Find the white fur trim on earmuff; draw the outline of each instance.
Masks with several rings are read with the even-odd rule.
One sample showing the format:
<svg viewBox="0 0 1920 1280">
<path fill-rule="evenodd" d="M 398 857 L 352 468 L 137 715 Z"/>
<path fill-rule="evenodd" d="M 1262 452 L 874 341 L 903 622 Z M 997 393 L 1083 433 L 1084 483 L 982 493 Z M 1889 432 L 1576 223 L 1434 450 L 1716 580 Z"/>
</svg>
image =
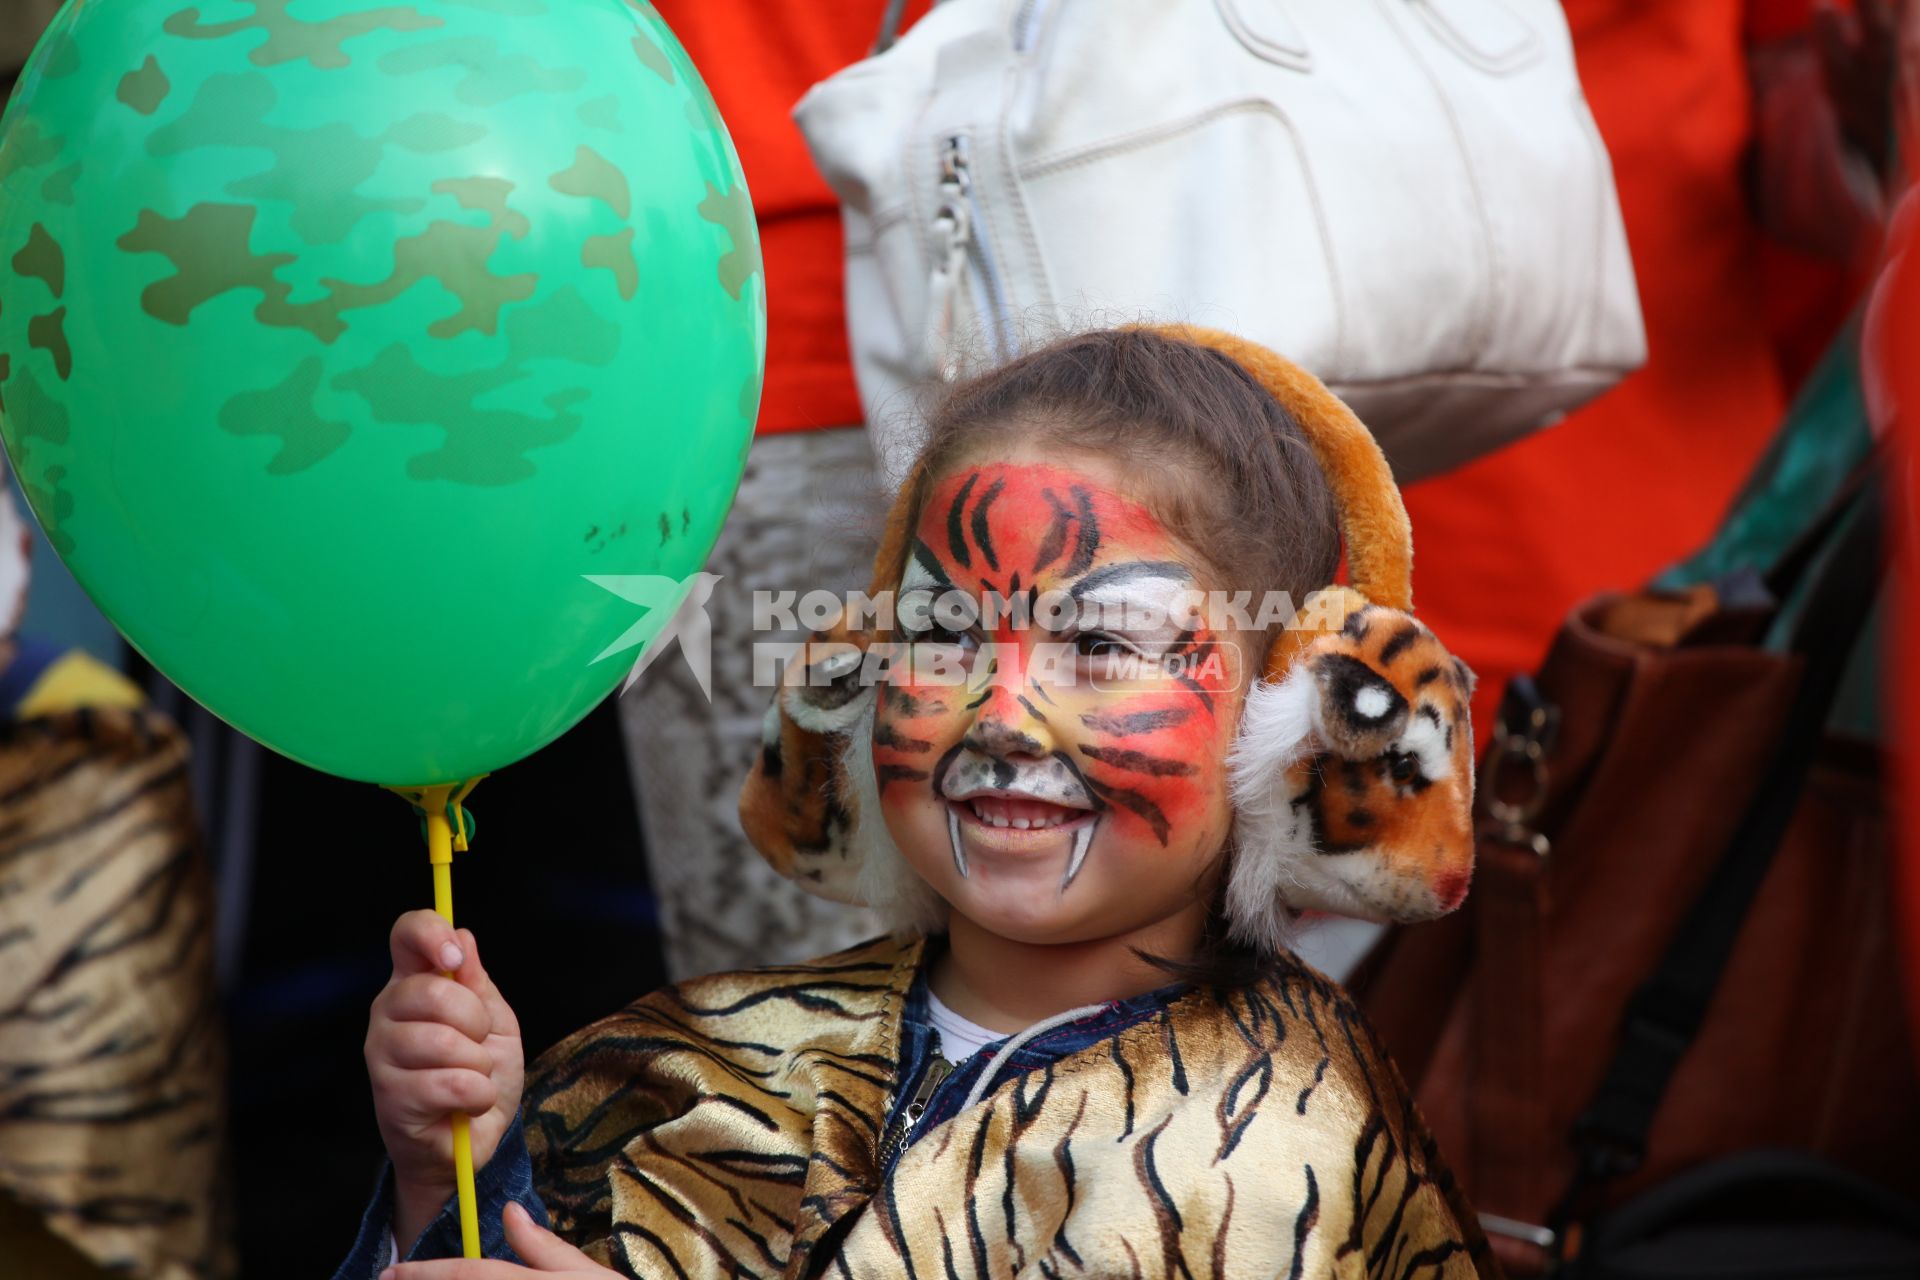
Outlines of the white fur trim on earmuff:
<svg viewBox="0 0 1920 1280">
<path fill-rule="evenodd" d="M 911 866 L 894 843 L 882 817 L 872 748 L 875 717 L 875 702 L 870 696 L 859 718 L 849 729 L 840 764 L 848 784 L 852 824 L 848 837 L 849 852 L 857 867 L 856 894 L 896 934 L 921 935 L 945 928 L 947 904 Z"/>
<path fill-rule="evenodd" d="M 1313 721 L 1321 697 L 1311 670 L 1300 662 L 1278 683 L 1259 681 L 1249 690 L 1242 712 L 1238 734 L 1226 760 L 1235 812 L 1233 851 L 1225 897 L 1231 937 L 1271 955 L 1285 951 L 1291 929 L 1290 891 L 1298 888 L 1300 873 L 1316 855 L 1310 817 L 1294 807 L 1297 792 L 1289 779 L 1290 769 L 1314 750 Z"/>
</svg>

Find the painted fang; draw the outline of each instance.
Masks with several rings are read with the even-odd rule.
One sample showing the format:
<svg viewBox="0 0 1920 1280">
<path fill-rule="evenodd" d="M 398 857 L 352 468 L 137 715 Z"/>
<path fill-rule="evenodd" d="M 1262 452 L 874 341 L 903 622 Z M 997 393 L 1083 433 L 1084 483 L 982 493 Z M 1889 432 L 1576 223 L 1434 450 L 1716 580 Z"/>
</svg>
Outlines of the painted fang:
<svg viewBox="0 0 1920 1280">
<path fill-rule="evenodd" d="M 1093 836 L 1095 823 L 1088 823 L 1076 832 L 1073 853 L 1067 869 L 1063 877 L 1060 887 L 1062 894 L 1074 880 L 1085 860 Z"/>
<path fill-rule="evenodd" d="M 949 809 L 949 832 L 952 854 L 958 873 L 965 879 L 969 874 L 968 865 L 960 828 L 961 819 L 957 809 Z"/>
</svg>

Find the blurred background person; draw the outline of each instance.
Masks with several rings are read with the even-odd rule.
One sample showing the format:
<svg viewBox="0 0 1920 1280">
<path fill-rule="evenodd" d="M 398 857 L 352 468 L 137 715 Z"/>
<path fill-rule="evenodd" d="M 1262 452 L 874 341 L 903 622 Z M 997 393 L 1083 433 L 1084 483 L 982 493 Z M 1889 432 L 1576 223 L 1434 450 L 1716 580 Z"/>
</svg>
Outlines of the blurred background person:
<svg viewBox="0 0 1920 1280">
<path fill-rule="evenodd" d="M 184 735 L 126 677 L 86 653 L 18 630 L 27 590 L 29 534 L 8 493 L 0 486 L 0 1065 L 0 1273 L 32 1280 L 94 1280 L 112 1274 L 151 1280 L 211 1280 L 231 1273 L 228 1201 L 222 1192 L 226 1126 L 224 1041 L 213 973 L 212 892 L 195 820 Z"/>
<path fill-rule="evenodd" d="M 739 826 L 737 795 L 757 751 L 770 689 L 753 685 L 754 642 L 800 639 L 799 633 L 758 633 L 753 630 L 752 593 L 865 588 L 871 570 L 883 500 L 851 366 L 843 301 L 841 224 L 837 200 L 816 172 L 789 111 L 811 84 L 868 55 L 887 0 L 850 0 L 830 5 L 734 0 L 660 0 L 658 8 L 702 72 L 738 149 L 758 219 L 768 299 L 767 371 L 755 440 L 734 506 L 708 565 L 721 579 L 708 606 L 714 633 L 711 703 L 682 663 L 658 663 L 621 702 L 622 715 L 670 975 L 681 977 L 823 954 L 878 932 L 869 914 L 808 896 L 773 873 L 748 844 Z"/>
</svg>

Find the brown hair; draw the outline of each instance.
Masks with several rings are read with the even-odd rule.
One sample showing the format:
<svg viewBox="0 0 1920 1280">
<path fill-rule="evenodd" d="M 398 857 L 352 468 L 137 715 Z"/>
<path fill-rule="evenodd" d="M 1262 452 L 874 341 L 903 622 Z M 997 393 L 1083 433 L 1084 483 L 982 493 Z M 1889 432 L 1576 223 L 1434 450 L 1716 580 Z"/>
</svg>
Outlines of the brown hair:
<svg viewBox="0 0 1920 1280">
<path fill-rule="evenodd" d="M 1298 424 L 1243 366 L 1222 352 L 1143 328 L 1093 330 L 1059 340 L 957 386 L 933 411 L 892 525 L 900 533 L 914 528 L 935 481 L 957 465 L 1017 441 L 1137 461 L 1142 482 L 1137 496 L 1214 571 L 1215 585 L 1260 592 L 1285 590 L 1295 602 L 1333 581 L 1341 551 L 1334 496 Z M 1221 878 L 1196 955 L 1188 962 L 1146 957 L 1170 973 L 1199 983 L 1235 986 L 1254 980 L 1263 966 L 1260 956 L 1228 939 Z M 896 583 L 905 566 L 906 537 L 890 538 L 874 585 Z M 1269 634 L 1254 654 L 1256 676 Z"/>
</svg>

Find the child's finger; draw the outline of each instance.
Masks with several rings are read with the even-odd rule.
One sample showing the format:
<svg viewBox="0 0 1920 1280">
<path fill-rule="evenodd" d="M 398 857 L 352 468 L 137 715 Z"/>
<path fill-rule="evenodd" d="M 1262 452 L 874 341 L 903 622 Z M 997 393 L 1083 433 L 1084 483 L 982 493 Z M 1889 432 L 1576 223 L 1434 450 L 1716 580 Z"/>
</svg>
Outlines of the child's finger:
<svg viewBox="0 0 1920 1280">
<path fill-rule="evenodd" d="M 492 1019 L 480 996 L 458 983 L 434 973 L 423 973 L 404 978 L 390 985 L 380 998 L 379 1013 L 390 1021 L 440 1023 L 453 1027 L 476 1043 L 483 1043 L 492 1028 Z"/>
<path fill-rule="evenodd" d="M 470 930 L 461 929 L 455 934 L 466 955 L 466 964 L 457 975 L 462 984 L 479 995 L 493 1022 L 493 1030 L 497 1033 L 518 1035 L 517 1018 L 482 964 L 476 939 Z"/>
<path fill-rule="evenodd" d="M 459 1029 L 441 1022 L 410 1021 L 394 1023 L 387 1037 L 384 1057 L 389 1063 L 404 1070 L 419 1070 L 445 1067 L 462 1068 L 490 1076 L 493 1066 L 492 1056 L 484 1045 L 476 1042 Z"/>
<path fill-rule="evenodd" d="M 498 1088 L 488 1075 L 460 1068 L 443 1068 L 409 1071 L 386 1068 L 376 1073 L 375 1085 L 394 1102 L 394 1118 L 410 1124 L 437 1124 L 450 1114 L 485 1115 L 499 1099 Z"/>
<path fill-rule="evenodd" d="M 508 1205 L 502 1216 L 508 1243 L 519 1256 L 538 1272 L 550 1273 L 559 1272 L 575 1274 L 582 1272 L 608 1274 L 588 1256 L 534 1221 L 526 1209 L 516 1202 Z"/>
<path fill-rule="evenodd" d="M 402 975 L 429 972 L 448 972 L 460 969 L 466 959 L 453 928 L 435 912 L 423 909 L 406 913 L 398 919 L 390 935 L 390 948 L 395 974 Z"/>
</svg>

